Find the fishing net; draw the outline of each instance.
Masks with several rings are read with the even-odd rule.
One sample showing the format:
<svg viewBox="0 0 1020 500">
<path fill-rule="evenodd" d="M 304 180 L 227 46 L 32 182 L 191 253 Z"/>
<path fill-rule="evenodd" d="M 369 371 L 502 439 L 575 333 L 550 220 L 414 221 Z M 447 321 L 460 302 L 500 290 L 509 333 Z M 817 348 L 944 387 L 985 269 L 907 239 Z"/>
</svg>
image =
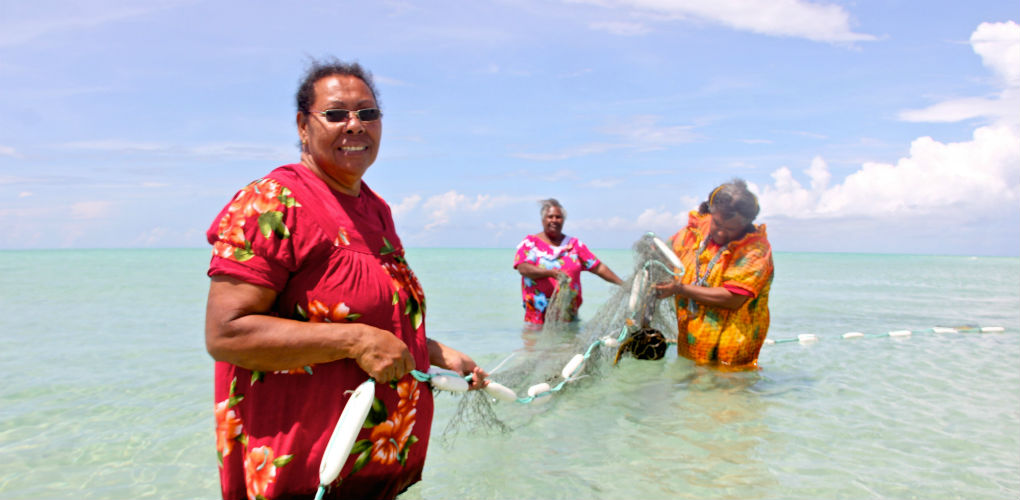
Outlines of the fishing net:
<svg viewBox="0 0 1020 500">
<path fill-rule="evenodd" d="M 637 240 L 632 247 L 634 262 L 633 271 L 622 286 L 616 288 L 591 318 L 582 323 L 565 320 L 573 300 L 566 282 L 561 281 L 550 303 L 556 315 L 551 318 L 547 309 L 547 320 L 534 346 L 514 352 L 496 368 L 490 370 L 489 380 L 511 389 L 517 396 L 516 402 L 498 401 L 487 391 L 472 391 L 463 395 L 442 436 L 447 442 L 460 432 L 484 430 L 508 432 L 524 424 L 537 414 L 533 411 L 519 411 L 514 408 L 553 398 L 567 390 L 582 390 L 585 385 L 595 383 L 607 375 L 607 369 L 622 357 L 630 355 L 646 359 L 659 359 L 664 356 L 668 345 L 675 342 L 677 334 L 676 319 L 673 301 L 656 299 L 652 285 L 674 279 L 674 274 L 682 274 L 679 262 L 662 241 L 650 233 Z"/>
<path fill-rule="evenodd" d="M 556 287 L 548 302 L 545 312 L 545 322 L 543 326 L 543 330 L 550 330 L 554 331 L 563 329 L 576 318 L 573 317 L 573 304 L 577 294 L 570 286 L 571 281 L 569 275 L 562 273 L 558 275 Z"/>
</svg>

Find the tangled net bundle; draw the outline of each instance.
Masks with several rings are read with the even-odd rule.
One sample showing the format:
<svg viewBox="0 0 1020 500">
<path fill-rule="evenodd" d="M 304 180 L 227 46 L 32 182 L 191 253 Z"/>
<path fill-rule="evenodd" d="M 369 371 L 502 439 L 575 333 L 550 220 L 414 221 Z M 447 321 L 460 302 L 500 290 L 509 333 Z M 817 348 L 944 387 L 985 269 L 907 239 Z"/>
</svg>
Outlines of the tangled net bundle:
<svg viewBox="0 0 1020 500">
<path fill-rule="evenodd" d="M 575 319 L 572 314 L 572 306 L 576 296 L 576 292 L 569 287 L 571 280 L 565 273 L 558 276 L 556 288 L 549 300 L 545 313 L 545 322 L 542 330 L 548 330 L 555 331 L 564 329 Z"/>
<path fill-rule="evenodd" d="M 672 280 L 674 268 L 653 242 L 654 235 L 649 233 L 635 242 L 632 248 L 634 259 L 633 271 L 622 287 L 617 287 L 591 318 L 580 324 L 566 320 L 573 297 L 566 281 L 561 281 L 550 302 L 546 323 L 534 348 L 515 352 L 509 363 L 490 374 L 490 379 L 515 391 L 519 397 L 526 395 L 529 387 L 544 382 L 554 386 L 563 380 L 561 373 L 564 367 L 575 355 L 589 353 L 580 372 L 573 375 L 571 383 L 563 386 L 563 390 L 577 390 L 606 376 L 606 369 L 627 352 L 638 352 L 604 345 L 592 345 L 604 338 L 620 339 L 644 331 L 656 330 L 662 337 L 654 339 L 654 345 L 638 347 L 643 351 L 649 349 L 660 350 L 660 346 L 677 340 L 676 318 L 672 300 L 657 300 L 651 287 L 656 283 Z M 522 413 L 507 409 L 508 403 L 498 402 L 484 391 L 472 391 L 463 395 L 454 414 L 444 430 L 443 437 L 447 442 L 461 432 L 483 430 L 509 432 L 523 424 L 513 422 Z"/>
</svg>

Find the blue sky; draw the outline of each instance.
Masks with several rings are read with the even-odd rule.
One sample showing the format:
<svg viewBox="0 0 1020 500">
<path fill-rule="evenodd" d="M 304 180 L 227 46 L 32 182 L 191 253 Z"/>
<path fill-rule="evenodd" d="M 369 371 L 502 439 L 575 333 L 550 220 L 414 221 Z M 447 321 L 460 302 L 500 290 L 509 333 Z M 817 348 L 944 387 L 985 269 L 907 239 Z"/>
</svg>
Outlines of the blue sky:
<svg viewBox="0 0 1020 500">
<path fill-rule="evenodd" d="M 745 178 L 759 194 L 771 241 L 777 251 L 875 252 L 984 255 L 1020 255 L 1020 10 L 1014 0 L 990 1 L 604 0 L 372 2 L 0 1 L 0 248 L 204 247 L 204 231 L 237 189 L 278 165 L 298 161 L 293 95 L 308 58 L 330 56 L 359 61 L 375 74 L 385 115 L 381 153 L 364 180 L 391 203 L 405 246 L 512 247 L 526 234 L 540 231 L 537 199 L 556 196 L 568 210 L 565 230 L 596 248 L 627 248 L 646 230 L 670 236 L 714 186 L 733 177 Z"/>
</svg>

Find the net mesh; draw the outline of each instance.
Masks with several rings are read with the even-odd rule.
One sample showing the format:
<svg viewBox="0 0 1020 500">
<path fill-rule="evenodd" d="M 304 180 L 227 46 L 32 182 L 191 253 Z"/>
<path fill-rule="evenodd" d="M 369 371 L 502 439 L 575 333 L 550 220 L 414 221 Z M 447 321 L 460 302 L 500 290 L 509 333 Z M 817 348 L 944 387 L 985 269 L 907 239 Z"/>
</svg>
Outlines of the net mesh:
<svg viewBox="0 0 1020 500">
<path fill-rule="evenodd" d="M 572 315 L 572 306 L 577 294 L 570 287 L 570 277 L 565 273 L 560 273 L 557 278 L 556 288 L 550 298 L 545 311 L 545 322 L 542 329 L 557 330 L 562 329 L 575 319 Z"/>
<path fill-rule="evenodd" d="M 607 374 L 607 368 L 611 368 L 619 349 L 614 341 L 627 341 L 630 335 L 642 330 L 652 329 L 661 333 L 666 342 L 675 342 L 677 335 L 676 318 L 672 300 L 657 300 L 651 287 L 656 283 L 672 280 L 675 270 L 660 249 L 653 242 L 654 235 L 649 233 L 635 242 L 631 249 L 634 259 L 633 271 L 622 287 L 616 287 L 606 301 L 600 305 L 593 317 L 583 322 L 569 320 L 569 308 L 573 298 L 565 281 L 561 281 L 551 300 L 545 323 L 535 345 L 512 354 L 512 358 L 491 373 L 489 378 L 513 390 L 522 402 L 528 402 L 528 388 L 544 382 L 563 391 L 583 389 L 586 384 L 595 383 Z M 463 395 L 443 434 L 444 441 L 448 442 L 460 432 L 485 430 L 506 433 L 524 424 L 536 413 L 514 411 L 507 407 L 510 403 L 498 402 L 485 391 L 472 391 Z M 575 373 L 568 384 L 563 385 L 563 369 L 577 354 L 588 355 L 581 369 Z M 625 357 L 633 350 L 619 353 Z"/>
</svg>

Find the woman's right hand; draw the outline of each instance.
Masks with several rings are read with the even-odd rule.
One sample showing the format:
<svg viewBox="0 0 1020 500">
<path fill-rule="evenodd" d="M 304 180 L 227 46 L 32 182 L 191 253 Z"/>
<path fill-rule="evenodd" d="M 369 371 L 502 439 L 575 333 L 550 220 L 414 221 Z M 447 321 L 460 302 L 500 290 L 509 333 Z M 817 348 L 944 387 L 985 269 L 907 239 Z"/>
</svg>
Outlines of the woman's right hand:
<svg viewBox="0 0 1020 500">
<path fill-rule="evenodd" d="M 378 382 L 387 382 L 399 379 L 416 368 L 415 362 L 405 343 L 390 332 L 367 325 L 363 325 L 365 331 L 359 336 L 359 340 L 353 356 L 358 366 Z"/>
<path fill-rule="evenodd" d="M 517 271 L 523 276 L 535 280 L 547 278 L 551 278 L 555 280 L 559 280 L 561 275 L 563 275 L 565 279 L 570 277 L 566 273 L 558 268 L 546 268 L 530 263 L 521 263 L 517 265 Z"/>
<path fill-rule="evenodd" d="M 206 318 L 206 348 L 214 359 L 252 370 L 265 371 L 287 370 L 347 358 L 354 359 L 361 369 L 380 382 L 388 382 L 402 377 L 415 368 L 413 357 L 402 340 L 390 332 L 361 323 L 334 323 L 299 321 L 276 317 L 269 313 L 277 297 L 275 290 L 247 283 L 235 278 L 224 276 L 215 276 L 211 279 Z"/>
</svg>

